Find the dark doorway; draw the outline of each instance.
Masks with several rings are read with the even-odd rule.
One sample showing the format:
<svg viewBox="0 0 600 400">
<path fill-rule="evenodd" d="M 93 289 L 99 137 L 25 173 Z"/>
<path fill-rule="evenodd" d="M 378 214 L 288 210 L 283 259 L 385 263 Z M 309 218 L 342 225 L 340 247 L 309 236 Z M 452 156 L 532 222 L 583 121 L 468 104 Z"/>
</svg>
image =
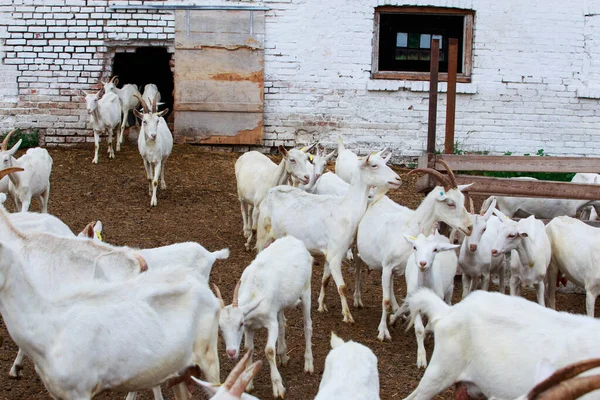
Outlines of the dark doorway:
<svg viewBox="0 0 600 400">
<path fill-rule="evenodd" d="M 138 47 L 135 52 L 119 53 L 115 54 L 113 66 L 113 75 L 118 75 L 119 79 L 119 87 L 127 83 L 132 83 L 137 85 L 141 93 L 143 94 L 144 86 L 149 83 L 153 83 L 157 86 L 161 96 L 161 102 L 164 103 L 159 109 L 169 108 L 169 113 L 165 116 L 165 120 L 172 113 L 174 100 L 173 97 L 174 81 L 170 66 L 171 54 L 167 52 L 167 48 L 157 47 Z"/>
</svg>

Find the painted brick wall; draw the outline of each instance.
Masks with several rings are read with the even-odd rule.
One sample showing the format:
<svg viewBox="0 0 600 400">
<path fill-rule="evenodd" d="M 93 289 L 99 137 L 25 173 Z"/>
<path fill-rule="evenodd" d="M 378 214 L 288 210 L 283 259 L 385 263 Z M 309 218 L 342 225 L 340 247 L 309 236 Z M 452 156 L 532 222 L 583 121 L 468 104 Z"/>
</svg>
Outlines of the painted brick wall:
<svg viewBox="0 0 600 400">
<path fill-rule="evenodd" d="M 88 118 L 80 90 L 91 90 L 100 78 L 106 79 L 110 75 L 114 53 L 120 51 L 132 51 L 138 46 L 171 46 L 174 38 L 173 16 L 171 12 L 144 11 L 124 13 L 112 12 L 108 9 L 109 0 L 1 0 L 0 5 L 0 56 L 2 60 L 0 67 L 0 121 L 4 127 L 38 128 L 46 145 L 76 143 L 93 141 L 92 132 L 87 127 Z M 110 4 L 142 4 L 141 1 L 111 1 Z"/>
<path fill-rule="evenodd" d="M 458 85 L 456 135 L 463 148 L 480 151 L 526 153 L 542 148 L 552 155 L 600 155 L 599 127 L 600 121 L 600 7 L 591 0 L 503 0 L 416 0 L 405 2 L 367 0 L 266 0 L 261 3 L 271 8 L 266 19 L 265 80 L 265 147 L 319 139 L 333 146 L 339 133 L 350 146 L 360 152 L 389 145 L 400 156 L 418 156 L 425 148 L 428 88 L 427 82 L 370 79 L 374 8 L 379 5 L 413 4 L 418 5 L 475 9 L 472 83 Z M 89 89 L 99 76 L 109 77 L 113 52 L 130 50 L 139 45 L 172 46 L 174 28 L 172 12 L 109 11 L 107 0 L 43 0 L 43 6 L 33 6 L 33 0 L 0 0 L 0 120 L 4 126 L 36 127 L 41 129 L 48 144 L 77 142 L 90 139 L 79 89 Z M 438 137 L 444 131 L 445 84 L 440 84 Z M 109 1 L 121 4 L 141 4 L 141 1 Z"/>
</svg>

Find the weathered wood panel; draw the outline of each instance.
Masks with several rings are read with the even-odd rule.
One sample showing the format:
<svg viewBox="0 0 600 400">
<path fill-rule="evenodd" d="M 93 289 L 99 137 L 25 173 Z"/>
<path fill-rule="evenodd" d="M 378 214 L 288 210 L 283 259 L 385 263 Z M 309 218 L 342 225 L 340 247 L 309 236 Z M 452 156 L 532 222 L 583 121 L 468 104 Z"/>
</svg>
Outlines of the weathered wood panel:
<svg viewBox="0 0 600 400">
<path fill-rule="evenodd" d="M 177 142 L 185 142 L 227 144 L 262 144 L 264 95 L 264 11 L 206 11 L 184 10 L 176 12 L 175 65 L 175 114 L 174 129 Z"/>
<path fill-rule="evenodd" d="M 254 49 L 264 49 L 264 43 L 265 27 L 264 23 L 265 13 L 261 11 L 236 11 L 232 10 L 218 11 L 181 10 L 175 12 L 175 28 L 176 32 L 175 45 L 176 49 L 195 49 L 208 46 L 213 47 L 235 49 L 241 47 L 246 47 Z"/>
<path fill-rule="evenodd" d="M 435 156 L 437 160 L 443 159 L 454 171 L 480 171 L 543 172 L 581 172 L 600 173 L 600 158 L 566 157 L 512 156 L 490 156 L 468 155 L 451 155 L 444 154 Z M 441 164 L 436 163 L 436 169 L 442 171 L 446 170 Z"/>
<path fill-rule="evenodd" d="M 262 114 L 256 113 L 211 112 L 183 111 L 178 111 L 176 116 L 175 139 L 177 143 L 244 144 L 262 144 L 262 139 L 263 120 Z"/>
</svg>

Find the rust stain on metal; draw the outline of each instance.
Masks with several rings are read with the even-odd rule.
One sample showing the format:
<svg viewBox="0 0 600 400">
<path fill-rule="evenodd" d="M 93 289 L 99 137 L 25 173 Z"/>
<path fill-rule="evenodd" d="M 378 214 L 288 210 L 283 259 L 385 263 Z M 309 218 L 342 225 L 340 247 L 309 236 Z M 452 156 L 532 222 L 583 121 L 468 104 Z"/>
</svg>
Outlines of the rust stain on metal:
<svg viewBox="0 0 600 400">
<path fill-rule="evenodd" d="M 219 73 L 210 75 L 210 79 L 220 81 L 248 81 L 256 83 L 264 83 L 264 75 L 262 69 L 261 71 L 257 71 L 245 74 L 235 73 Z"/>
</svg>

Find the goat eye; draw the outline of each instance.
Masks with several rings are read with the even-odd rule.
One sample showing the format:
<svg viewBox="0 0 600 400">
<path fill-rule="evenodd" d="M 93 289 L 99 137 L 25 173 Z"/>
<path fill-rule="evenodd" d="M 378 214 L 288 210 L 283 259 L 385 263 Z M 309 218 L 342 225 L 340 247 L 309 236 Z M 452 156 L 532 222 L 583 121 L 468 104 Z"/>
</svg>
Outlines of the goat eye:
<svg viewBox="0 0 600 400">
<path fill-rule="evenodd" d="M 290 159 L 291 164 L 292 163 L 296 163 L 296 161 L 294 159 Z"/>
<path fill-rule="evenodd" d="M 413 250 L 417 251 L 415 250 L 417 250 L 416 246 L 413 246 Z"/>
<path fill-rule="evenodd" d="M 434 250 L 433 248 L 433 251 L 434 253 L 439 251 L 438 250 L 436 247 Z"/>
<path fill-rule="evenodd" d="M 455 208 L 456 206 L 457 205 L 453 202 L 448 202 L 447 204 L 449 208 Z"/>
<path fill-rule="evenodd" d="M 373 168 L 371 169 L 377 169 L 378 167 L 379 166 L 374 164 L 370 166 Z"/>
<path fill-rule="evenodd" d="M 508 238 L 514 238 L 517 236 L 514 234 L 510 234 L 509 233 Z"/>
</svg>

